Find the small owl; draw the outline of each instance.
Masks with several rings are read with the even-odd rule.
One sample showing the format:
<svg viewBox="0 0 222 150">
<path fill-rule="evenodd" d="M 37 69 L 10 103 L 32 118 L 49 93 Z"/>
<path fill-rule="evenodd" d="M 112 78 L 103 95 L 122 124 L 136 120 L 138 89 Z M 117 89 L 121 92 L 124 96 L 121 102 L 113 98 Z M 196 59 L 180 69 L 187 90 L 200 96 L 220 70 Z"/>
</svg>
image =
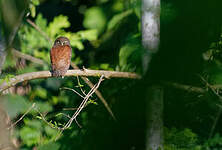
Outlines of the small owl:
<svg viewBox="0 0 222 150">
<path fill-rule="evenodd" d="M 52 76 L 57 77 L 61 77 L 63 78 L 68 69 L 69 69 L 71 60 L 71 56 L 72 48 L 71 48 L 69 39 L 65 37 L 58 37 L 55 41 L 53 46 L 50 52 L 51 64 L 51 69 Z"/>
</svg>

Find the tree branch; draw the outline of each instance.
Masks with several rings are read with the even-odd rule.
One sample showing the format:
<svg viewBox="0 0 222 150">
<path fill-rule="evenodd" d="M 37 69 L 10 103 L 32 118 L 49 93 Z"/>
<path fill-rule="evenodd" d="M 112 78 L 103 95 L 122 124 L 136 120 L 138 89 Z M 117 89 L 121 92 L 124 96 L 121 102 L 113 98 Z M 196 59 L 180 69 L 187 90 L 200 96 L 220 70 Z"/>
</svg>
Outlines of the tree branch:
<svg viewBox="0 0 222 150">
<path fill-rule="evenodd" d="M 30 61 L 37 64 L 44 65 L 48 65 L 47 63 L 40 59 L 39 59 L 27 54 L 25 54 L 13 48 L 12 50 L 14 55 L 17 57 L 19 57 Z M 115 116 L 112 111 L 105 99 L 102 95 L 102 94 L 99 90 L 95 90 L 97 91 L 95 92 L 98 97 L 102 102 L 106 108 L 107 110 L 113 118 L 115 120 L 116 120 Z M 91 88 L 95 85 L 87 78 L 82 76 L 81 77 L 87 85 Z M 71 66 L 75 69 L 79 69 L 79 67 L 73 63 L 71 63 Z"/>
<path fill-rule="evenodd" d="M 161 82 L 162 85 L 167 86 L 173 87 L 179 89 L 190 92 L 194 93 L 198 93 L 203 94 L 207 92 L 208 91 L 204 89 L 204 88 L 192 86 L 193 85 L 187 85 L 171 82 Z"/>
<path fill-rule="evenodd" d="M 104 75 L 105 78 L 123 78 L 136 79 L 140 79 L 141 77 L 141 76 L 135 73 L 125 72 L 110 71 L 98 70 L 93 70 L 86 69 L 82 70 L 68 70 L 65 76 L 86 76 L 99 77 L 103 75 Z M 52 76 L 50 71 L 42 71 L 38 72 L 35 72 L 27 73 L 20 75 L 18 75 L 14 77 L 9 79 L 9 81 L 5 81 L 1 84 L 0 85 L 0 93 L 1 93 L 5 90 L 21 82 L 29 80 L 45 78 L 51 78 Z"/>
<path fill-rule="evenodd" d="M 115 121 L 116 119 L 116 118 L 112 111 L 107 102 L 100 91 L 97 89 L 95 92 L 98 97 L 104 105 L 107 110 L 113 118 Z M 84 80 L 85 83 L 91 88 L 93 88 L 94 84 L 86 77 L 83 77 L 82 75 L 81 79 Z M 79 67 L 73 63 L 71 63 L 71 66 L 75 69 L 79 69 Z"/>
<path fill-rule="evenodd" d="M 37 64 L 44 65 L 49 65 L 47 64 L 43 61 L 44 60 L 39 59 L 27 54 L 25 54 L 13 48 L 12 51 L 13 55 L 15 55 L 17 57 L 25 59 Z"/>
<path fill-rule="evenodd" d="M 33 22 L 29 19 L 26 19 L 27 22 L 33 27 L 41 34 L 44 36 L 42 37 L 45 37 L 51 44 L 52 42 L 52 41 L 48 35 L 44 32 Z"/>
<path fill-rule="evenodd" d="M 113 118 L 115 121 L 116 119 L 111 109 L 105 99 L 102 95 L 102 93 L 98 90 L 95 91 L 95 92 L 98 97 L 102 102 L 107 110 Z M 35 23 L 28 19 L 27 18 L 27 22 L 34 28 L 44 37 L 51 43 L 52 43 L 52 41 L 48 35 L 39 28 L 41 27 L 38 27 Z M 91 88 L 95 85 L 89 80 L 89 79 L 85 77 L 81 77 L 87 85 Z M 78 66 L 73 63 L 71 63 L 71 66 L 75 69 L 79 69 Z"/>
</svg>

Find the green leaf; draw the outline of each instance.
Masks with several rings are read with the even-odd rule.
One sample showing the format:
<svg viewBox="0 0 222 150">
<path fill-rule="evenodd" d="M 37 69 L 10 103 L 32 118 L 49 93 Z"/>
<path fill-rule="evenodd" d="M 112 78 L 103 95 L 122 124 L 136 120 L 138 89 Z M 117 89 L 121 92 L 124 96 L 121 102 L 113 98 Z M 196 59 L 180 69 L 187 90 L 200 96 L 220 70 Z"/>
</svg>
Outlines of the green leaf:
<svg viewBox="0 0 222 150">
<path fill-rule="evenodd" d="M 125 11 L 121 13 L 114 15 L 110 21 L 109 20 L 107 29 L 110 30 L 111 30 L 118 26 L 122 21 L 124 19 L 130 15 L 131 15 L 133 11 L 132 10 L 128 10 L 126 11 Z"/>
<path fill-rule="evenodd" d="M 89 99 L 87 102 L 87 104 L 93 104 L 98 105 L 98 104 L 95 100 Z"/>
<path fill-rule="evenodd" d="M 9 67 L 14 67 L 16 64 L 16 62 L 12 55 L 13 54 L 9 54 L 7 55 L 5 60 L 6 60 L 3 66 L 3 69 L 5 69 Z"/>
<path fill-rule="evenodd" d="M 59 150 L 60 146 L 60 144 L 58 143 L 52 142 L 50 143 L 49 143 L 42 145 L 37 148 L 39 150 Z"/>
<path fill-rule="evenodd" d="M 42 130 L 42 125 L 40 121 L 35 119 L 30 119 L 32 120 L 28 119 L 24 119 L 24 121 L 25 125 L 30 127 L 33 128 L 34 128 L 40 131 Z"/>
<path fill-rule="evenodd" d="M 139 65 L 141 65 L 142 51 L 143 49 L 140 43 L 140 38 L 136 35 L 132 35 L 130 36 L 129 36 L 124 45 L 120 48 L 119 57 L 119 66 L 121 71 L 135 71 L 135 68 L 139 68 Z"/>
<path fill-rule="evenodd" d="M 94 29 L 90 30 L 86 30 L 77 32 L 78 36 L 79 34 L 81 38 L 83 40 L 89 40 L 90 41 L 97 40 L 98 36 L 98 31 Z"/>
<path fill-rule="evenodd" d="M 117 2 L 116 0 L 112 6 L 112 10 L 116 12 L 118 11 L 118 12 L 123 10 L 124 9 L 124 5 L 123 1 L 121 1 L 117 0 Z"/>
<path fill-rule="evenodd" d="M 46 99 L 47 97 L 47 92 L 45 88 L 39 87 L 37 88 L 36 88 L 35 92 L 35 96 L 37 96 L 41 98 Z"/>
<path fill-rule="evenodd" d="M 41 120 L 44 119 L 40 116 L 36 116 L 36 118 Z"/>
<path fill-rule="evenodd" d="M 6 96 L 2 102 L 4 107 L 5 107 L 7 111 L 9 116 L 11 117 L 9 118 L 13 118 L 15 117 L 19 114 L 26 112 L 31 105 L 31 104 L 27 102 L 25 97 L 17 95 L 10 95 Z"/>
<path fill-rule="evenodd" d="M 25 126 L 26 127 L 23 127 L 20 131 L 20 136 L 24 144 L 28 145 L 26 146 L 31 146 L 39 143 L 40 142 L 41 132 L 39 130 L 35 129 Z"/>
<path fill-rule="evenodd" d="M 36 15 L 36 9 L 35 5 L 34 5 L 30 3 L 29 7 L 30 9 L 31 16 L 34 18 Z"/>
<path fill-rule="evenodd" d="M 58 131 L 57 130 L 52 128 L 47 125 L 46 127 L 45 125 L 45 131 L 48 136 L 55 137 L 56 136 Z"/>
<path fill-rule="evenodd" d="M 24 24 L 20 29 L 18 32 L 19 37 L 21 45 L 21 52 L 29 54 L 35 57 L 41 58 L 47 62 L 49 62 L 49 51 L 50 47 L 51 49 L 51 44 L 35 29 L 32 26 Z M 44 32 L 46 32 L 47 27 L 47 23 L 46 19 L 43 18 L 41 14 L 38 14 L 37 18 L 36 18 L 35 22 L 40 29 Z M 44 57 L 47 56 L 48 56 L 48 57 Z"/>
<path fill-rule="evenodd" d="M 111 68 L 109 64 L 105 63 L 102 64 L 101 63 L 99 68 L 105 70 L 113 70 L 115 69 Z"/>
<path fill-rule="evenodd" d="M 39 13 L 35 21 L 36 25 L 42 30 L 46 32 L 47 26 L 47 20 L 43 18 L 42 14 L 40 13 Z"/>
<path fill-rule="evenodd" d="M 97 29 L 99 33 L 102 33 L 104 31 L 106 24 L 106 17 L 103 11 L 100 7 L 92 7 L 88 9 L 87 9 L 84 15 L 83 25 L 85 28 L 92 29 Z"/>
<path fill-rule="evenodd" d="M 52 104 L 51 106 L 48 102 L 42 103 L 44 102 L 36 102 L 36 106 L 39 110 L 41 112 L 48 112 L 52 111 L 53 107 L 52 109 Z"/>
<path fill-rule="evenodd" d="M 69 38 L 71 46 L 74 47 L 75 47 L 80 50 L 83 50 L 84 48 L 84 46 L 81 40 L 82 40 L 82 39 L 79 34 L 75 33 L 68 32 L 60 34 L 63 36 L 67 36 L 65 37 Z"/>
<path fill-rule="evenodd" d="M 37 6 L 38 5 L 40 4 L 39 0 L 31 0 L 32 3 Z"/>
<path fill-rule="evenodd" d="M 75 47 L 79 49 L 79 50 L 83 50 L 84 48 L 84 46 L 82 42 L 80 41 L 72 41 L 72 43 L 71 43 L 73 47 Z"/>
<path fill-rule="evenodd" d="M 69 24 L 68 17 L 66 16 L 60 15 L 56 17 L 55 17 L 52 22 L 50 22 L 48 29 L 47 27 L 47 32 L 52 39 L 54 39 L 54 38 L 62 33 L 64 28 L 66 28 L 70 27 L 70 22 Z"/>
</svg>

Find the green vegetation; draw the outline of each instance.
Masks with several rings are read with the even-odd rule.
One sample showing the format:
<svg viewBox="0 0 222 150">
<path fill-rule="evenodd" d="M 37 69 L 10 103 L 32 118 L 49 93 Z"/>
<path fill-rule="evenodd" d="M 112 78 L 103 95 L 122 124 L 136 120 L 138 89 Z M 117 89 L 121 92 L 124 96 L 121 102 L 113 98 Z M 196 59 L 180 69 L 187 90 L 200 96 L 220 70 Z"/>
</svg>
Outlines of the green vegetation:
<svg viewBox="0 0 222 150">
<path fill-rule="evenodd" d="M 164 83 L 169 83 L 164 89 L 164 150 L 222 150 L 222 132 L 221 127 L 222 123 L 221 116 L 222 108 L 221 104 L 222 96 L 222 37 L 221 30 L 222 24 L 220 11 L 222 6 L 220 1 L 213 2 L 209 0 L 205 3 L 199 0 L 194 1 L 161 0 L 160 49 L 156 54 L 152 54 L 152 59 L 149 65 L 148 72 L 144 74 L 143 57 L 146 53 L 141 43 L 141 2 L 136 0 L 52 0 L 29 0 L 27 6 L 15 1 L 21 5 L 16 5 L 19 13 L 21 8 L 25 12 L 12 43 L 6 50 L 8 54 L 0 76 L 0 84 L 9 80 L 17 75 L 30 72 L 50 70 L 50 50 L 55 39 L 59 36 L 67 36 L 70 40 L 72 51 L 72 61 L 80 68 L 115 71 L 132 72 L 144 75 L 142 80 L 118 79 L 105 79 L 98 88 L 113 111 L 117 121 L 114 120 L 95 93 L 88 100 L 85 107 L 69 127 L 61 133 L 58 129 L 64 127 L 83 99 L 68 87 L 85 96 L 91 89 L 81 77 L 49 78 L 26 81 L 17 85 L 7 94 L 1 96 L 1 104 L 7 112 L 12 123 L 22 117 L 22 120 L 15 124 L 12 134 L 22 150 L 36 149 L 41 150 L 61 150 L 83 149 L 88 150 L 121 149 L 140 150 L 145 149 L 146 115 L 146 88 L 153 84 L 165 85 Z M 16 11 L 2 8 L 9 6 L 0 2 L 1 13 L 0 18 L 0 41 L 4 41 L 4 36 L 7 44 L 10 36 L 10 25 L 6 27 L 7 20 L 3 19 L 6 12 L 13 15 Z M 10 48 L 42 60 L 42 65 L 15 55 Z M 98 83 L 98 78 L 88 77 L 93 84 Z M 195 88 L 201 88 L 204 92 L 195 91 Z M 176 82 L 180 87 L 171 85 Z M 191 88 L 183 88 L 186 84 Z M 6 3 L 15 3 L 11 0 Z"/>
</svg>

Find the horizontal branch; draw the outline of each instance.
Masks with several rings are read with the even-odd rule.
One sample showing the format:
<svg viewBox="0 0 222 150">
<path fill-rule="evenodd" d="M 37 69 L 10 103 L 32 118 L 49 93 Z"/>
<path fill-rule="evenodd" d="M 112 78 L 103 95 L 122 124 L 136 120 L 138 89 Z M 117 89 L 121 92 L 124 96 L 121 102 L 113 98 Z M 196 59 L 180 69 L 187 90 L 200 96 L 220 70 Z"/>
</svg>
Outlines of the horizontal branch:
<svg viewBox="0 0 222 150">
<path fill-rule="evenodd" d="M 19 51 L 13 48 L 12 51 L 13 55 L 14 55 L 21 58 L 25 59 L 37 64 L 43 65 L 47 65 L 43 60 L 36 58 L 27 54 L 22 53 Z"/>
<path fill-rule="evenodd" d="M 68 70 L 65 76 L 86 76 L 99 77 L 103 75 L 104 75 L 105 78 L 123 78 L 136 79 L 140 79 L 141 77 L 141 76 L 135 73 L 125 72 L 110 71 L 98 70 L 94 70 L 85 69 L 81 70 Z M 41 71 L 39 72 L 35 72 L 27 73 L 20 75 L 14 77 L 10 79 L 6 83 L 6 81 L 1 84 L 0 85 L 0 93 L 1 93 L 5 90 L 21 82 L 36 79 L 47 78 L 51 78 L 52 76 L 50 71 Z"/>
<path fill-rule="evenodd" d="M 208 91 L 204 89 L 204 88 L 192 86 L 193 85 L 185 85 L 177 83 L 171 82 L 161 82 L 162 85 L 167 86 L 173 87 L 179 89 L 190 92 L 203 94 L 207 92 Z"/>
</svg>

